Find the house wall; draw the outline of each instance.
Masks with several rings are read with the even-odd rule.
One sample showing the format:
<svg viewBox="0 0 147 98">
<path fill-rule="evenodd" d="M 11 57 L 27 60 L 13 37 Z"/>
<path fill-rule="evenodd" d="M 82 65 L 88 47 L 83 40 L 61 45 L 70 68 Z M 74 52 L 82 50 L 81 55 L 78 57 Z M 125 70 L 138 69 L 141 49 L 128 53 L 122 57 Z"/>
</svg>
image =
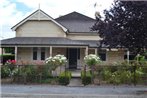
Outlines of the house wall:
<svg viewBox="0 0 147 98">
<path fill-rule="evenodd" d="M 24 48 L 18 47 L 17 52 L 17 61 L 19 64 L 23 64 L 21 63 L 25 64 L 30 63 L 30 62 L 32 59 L 32 51 L 31 53 L 32 49 L 31 48 L 23 47 Z"/>
<path fill-rule="evenodd" d="M 102 64 L 106 65 L 104 64 L 108 65 L 106 64 L 111 64 L 115 62 L 123 62 L 124 60 L 124 54 L 125 54 L 124 50 L 120 50 L 116 51 L 107 51 L 106 54 L 106 61 L 103 61 Z M 85 65 L 84 61 L 85 53 L 85 49 L 83 49 L 85 48 L 81 49 L 80 53 L 81 52 L 80 58 L 81 62 L 80 60 L 81 64 L 81 65 Z M 93 49 L 89 49 L 88 52 L 88 54 L 95 54 L 95 50 Z"/>
<path fill-rule="evenodd" d="M 116 51 L 107 51 L 106 55 L 106 59 L 105 63 L 109 64 L 110 62 L 110 64 L 116 62 L 123 62 L 124 60 L 124 52 L 125 54 L 124 50 L 120 50 Z"/>
<path fill-rule="evenodd" d="M 85 50 L 86 49 L 82 48 L 80 50 L 80 59 L 81 67 L 85 65 L 84 60 L 85 54 Z"/>
<path fill-rule="evenodd" d="M 75 34 L 70 35 L 71 34 L 67 35 L 67 38 L 74 40 L 100 40 L 101 38 L 97 35 L 83 35 L 85 34 L 81 35 Z"/>
<path fill-rule="evenodd" d="M 32 53 L 32 51 L 33 53 L 32 48 L 23 47 L 22 49 L 22 47 L 18 47 L 17 59 L 19 63 L 22 63 L 22 60 L 24 64 L 33 63 L 34 65 L 34 62 L 38 61 L 42 61 L 38 59 L 39 60 L 33 61 Z M 106 51 L 106 61 L 103 61 L 102 64 L 111 64 L 115 62 L 120 62 L 124 61 L 124 56 L 125 52 L 122 50 L 118 50 L 120 51 Z M 80 59 L 76 62 L 78 62 L 78 66 L 76 67 L 80 68 L 85 65 L 84 61 L 85 53 L 85 48 L 80 48 Z M 53 47 L 52 54 L 52 56 L 54 56 L 58 54 L 65 55 L 66 57 L 66 48 L 57 48 Z M 95 54 L 95 50 L 93 49 L 89 49 L 88 52 L 88 54 Z M 46 47 L 46 58 L 49 57 L 49 47 Z M 38 48 L 38 58 L 40 58 L 40 55 L 39 57 L 40 53 Z M 67 62 L 67 66 L 68 68 L 68 64 Z M 43 60 L 42 62 L 44 62 Z"/>
<path fill-rule="evenodd" d="M 44 21 L 41 21 L 37 20 L 39 21 L 35 20 L 37 21 L 30 20 L 32 21 L 28 21 L 26 22 L 22 25 L 16 30 L 16 37 L 66 37 L 66 34 L 65 33 L 61 28 L 51 21 L 46 21 L 48 20 Z"/>
<path fill-rule="evenodd" d="M 54 48 L 54 46 L 52 52 L 53 56 L 54 56 L 58 54 L 60 54 L 66 56 L 66 48 Z"/>
</svg>

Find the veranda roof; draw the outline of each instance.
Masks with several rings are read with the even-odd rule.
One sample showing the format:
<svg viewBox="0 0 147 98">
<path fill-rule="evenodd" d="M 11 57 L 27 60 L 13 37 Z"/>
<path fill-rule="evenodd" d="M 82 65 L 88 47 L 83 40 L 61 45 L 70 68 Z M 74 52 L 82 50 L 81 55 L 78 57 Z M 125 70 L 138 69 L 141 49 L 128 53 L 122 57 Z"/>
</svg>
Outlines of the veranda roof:
<svg viewBox="0 0 147 98">
<path fill-rule="evenodd" d="M 7 46 L 11 45 L 9 46 L 24 45 L 31 45 L 31 46 L 35 45 L 39 45 L 41 46 L 46 45 L 61 46 L 86 46 L 93 47 L 95 48 L 99 46 L 99 41 L 83 40 L 72 40 L 67 38 L 59 37 L 16 37 L 12 38 L 3 40 L 1 40 L 1 45 L 2 47 Z"/>
</svg>

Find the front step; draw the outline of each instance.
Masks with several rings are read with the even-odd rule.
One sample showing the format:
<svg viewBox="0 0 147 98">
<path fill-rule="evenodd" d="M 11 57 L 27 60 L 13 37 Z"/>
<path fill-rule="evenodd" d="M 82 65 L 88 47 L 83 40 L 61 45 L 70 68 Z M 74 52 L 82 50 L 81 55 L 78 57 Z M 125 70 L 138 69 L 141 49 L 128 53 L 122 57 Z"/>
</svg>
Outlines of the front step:
<svg viewBox="0 0 147 98">
<path fill-rule="evenodd" d="M 74 70 L 72 71 L 71 72 L 71 78 L 70 82 L 68 86 L 72 87 L 76 87 L 85 86 L 82 84 L 81 75 L 81 70 Z"/>
<path fill-rule="evenodd" d="M 76 78 L 78 77 L 74 78 L 76 77 L 72 77 L 68 86 L 73 87 L 79 87 L 84 86 L 82 83 L 81 78 Z"/>
<path fill-rule="evenodd" d="M 71 71 L 71 77 L 74 78 L 81 78 L 81 71 L 79 70 L 75 70 L 77 71 Z"/>
</svg>

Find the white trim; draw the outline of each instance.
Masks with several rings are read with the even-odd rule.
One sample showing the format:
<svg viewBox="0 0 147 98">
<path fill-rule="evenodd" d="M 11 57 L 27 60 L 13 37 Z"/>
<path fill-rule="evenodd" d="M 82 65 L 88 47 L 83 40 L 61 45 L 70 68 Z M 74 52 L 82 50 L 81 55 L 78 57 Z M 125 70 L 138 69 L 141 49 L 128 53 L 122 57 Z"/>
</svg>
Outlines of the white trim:
<svg viewBox="0 0 147 98">
<path fill-rule="evenodd" d="M 43 14 L 49 18 L 47 19 L 40 19 L 39 15 L 40 16 L 39 14 L 38 19 L 39 20 L 50 20 L 56 24 L 63 29 L 64 32 L 67 32 L 69 30 L 63 26 L 56 21 L 46 13 L 39 9 L 40 10 L 37 10 L 33 13 L 24 19 L 14 26 L 12 28 L 13 31 L 17 30 L 16 29 L 27 21 L 29 20 L 33 20 L 29 18 L 33 17 L 32 16 L 38 12 L 40 15 L 40 13 Z"/>
<path fill-rule="evenodd" d="M 17 61 L 17 46 L 15 46 L 15 61 Z"/>
<path fill-rule="evenodd" d="M 130 53 L 130 51 L 128 49 L 127 54 L 127 60 L 129 64 L 129 60 L 130 58 L 129 59 Z"/>
<path fill-rule="evenodd" d="M 37 60 L 41 60 L 41 47 L 37 47 Z"/>
<path fill-rule="evenodd" d="M 87 36 L 92 35 L 92 36 L 96 35 L 100 35 L 97 33 L 90 33 L 92 32 L 87 33 L 83 32 L 84 33 L 74 33 L 71 32 L 67 34 L 70 35 L 83 35 Z"/>
<path fill-rule="evenodd" d="M 85 55 L 88 55 L 88 47 L 86 47 L 85 51 Z"/>
<path fill-rule="evenodd" d="M 52 46 L 50 46 L 50 49 L 49 56 L 52 57 Z"/>
<path fill-rule="evenodd" d="M 98 55 L 97 48 L 95 48 L 95 55 Z"/>
<path fill-rule="evenodd" d="M 105 63 L 108 59 L 108 51 L 105 51 L 106 55 Z"/>
</svg>

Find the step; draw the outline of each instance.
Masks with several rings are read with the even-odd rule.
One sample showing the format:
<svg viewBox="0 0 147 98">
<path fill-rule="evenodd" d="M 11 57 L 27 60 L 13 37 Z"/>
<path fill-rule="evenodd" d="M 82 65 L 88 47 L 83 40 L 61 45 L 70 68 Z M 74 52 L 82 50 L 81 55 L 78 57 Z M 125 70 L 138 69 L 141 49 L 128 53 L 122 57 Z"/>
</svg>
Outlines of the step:
<svg viewBox="0 0 147 98">
<path fill-rule="evenodd" d="M 77 71 L 71 71 L 72 78 L 73 77 L 78 78 L 79 77 L 80 79 L 81 75 L 81 71 L 77 70 L 79 71 L 75 70 Z"/>
<path fill-rule="evenodd" d="M 81 78 L 74 78 L 72 77 L 68 86 L 73 87 L 79 87 L 84 86 L 82 83 Z"/>
</svg>

